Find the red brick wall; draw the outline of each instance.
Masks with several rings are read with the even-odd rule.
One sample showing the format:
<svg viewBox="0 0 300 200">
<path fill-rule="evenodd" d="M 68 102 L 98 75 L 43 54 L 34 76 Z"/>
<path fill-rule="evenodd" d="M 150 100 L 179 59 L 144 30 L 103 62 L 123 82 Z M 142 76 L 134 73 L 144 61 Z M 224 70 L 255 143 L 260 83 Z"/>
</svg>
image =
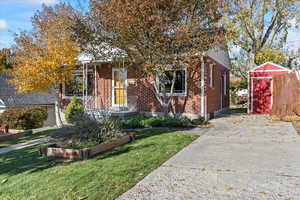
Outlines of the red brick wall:
<svg viewBox="0 0 300 200">
<path fill-rule="evenodd" d="M 210 58 L 206 58 L 205 73 L 205 83 L 206 94 L 207 113 L 210 113 L 218 111 L 222 109 L 223 108 L 229 107 L 229 70 L 224 67 Z M 210 72 L 208 71 L 210 71 L 209 67 L 212 63 L 213 67 L 213 87 L 209 87 L 210 75 L 209 77 Z M 226 74 L 226 81 L 227 85 L 226 94 L 224 93 L 223 82 L 223 75 Z"/>
<path fill-rule="evenodd" d="M 201 68 L 199 63 L 196 63 L 187 68 L 187 96 L 182 96 L 174 97 L 172 103 L 171 110 L 175 113 L 184 113 L 200 115 L 201 109 L 200 84 L 200 70 Z M 141 75 L 131 68 L 127 71 L 127 80 L 128 84 L 127 91 L 127 96 L 137 96 L 137 111 L 144 112 L 161 112 L 162 110 L 153 92 L 151 83 L 154 78 L 141 78 Z M 229 70 L 209 58 L 205 58 L 205 88 L 207 109 L 207 113 L 217 111 L 221 109 L 222 74 L 227 73 L 227 88 L 229 86 Z M 96 80 L 97 78 L 96 91 L 99 98 L 98 100 L 99 105 L 103 105 L 109 109 L 112 105 L 112 68 L 113 64 L 103 64 L 97 67 Z M 208 87 L 209 81 L 209 63 L 214 63 L 214 87 L 212 88 Z M 229 90 L 227 89 L 227 95 L 223 97 L 223 107 L 229 107 Z M 68 103 L 68 100 L 63 100 L 64 105 Z"/>
<path fill-rule="evenodd" d="M 187 95 L 183 96 L 173 97 L 171 109 L 175 113 L 184 113 L 199 114 L 200 110 L 200 74 L 199 69 L 200 71 L 199 65 L 196 64 L 188 68 L 187 73 Z M 148 78 L 138 79 L 139 75 L 132 70 L 128 70 L 128 77 L 129 81 L 136 79 L 135 84 L 128 84 L 128 96 L 138 96 L 138 110 L 144 112 L 161 112 L 162 110 L 160 105 L 153 92 L 151 83 L 153 80 L 153 78 Z"/>
</svg>

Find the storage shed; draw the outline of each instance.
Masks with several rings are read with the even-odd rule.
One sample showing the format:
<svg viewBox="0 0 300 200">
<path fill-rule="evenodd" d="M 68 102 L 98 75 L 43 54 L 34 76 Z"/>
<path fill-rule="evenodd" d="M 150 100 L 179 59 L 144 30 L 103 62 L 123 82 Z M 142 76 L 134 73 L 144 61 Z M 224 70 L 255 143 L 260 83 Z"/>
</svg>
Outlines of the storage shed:
<svg viewBox="0 0 300 200">
<path fill-rule="evenodd" d="M 248 98 L 248 113 L 255 114 L 269 114 L 271 110 L 273 101 L 273 95 L 272 97 L 273 89 L 273 78 L 271 78 L 275 75 L 285 74 L 290 72 L 290 69 L 281 66 L 270 62 L 268 62 L 259 66 L 248 72 L 248 89 L 249 93 Z"/>
</svg>

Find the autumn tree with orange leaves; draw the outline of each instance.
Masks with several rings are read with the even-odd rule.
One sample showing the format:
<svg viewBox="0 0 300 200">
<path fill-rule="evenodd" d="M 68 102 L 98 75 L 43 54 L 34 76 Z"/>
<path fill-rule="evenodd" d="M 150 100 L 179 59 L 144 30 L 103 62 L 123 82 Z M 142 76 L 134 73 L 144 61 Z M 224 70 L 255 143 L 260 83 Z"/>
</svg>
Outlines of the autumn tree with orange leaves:
<svg viewBox="0 0 300 200">
<path fill-rule="evenodd" d="M 187 66 L 196 59 L 201 61 L 203 53 L 212 47 L 223 39 L 224 32 L 218 23 L 221 17 L 220 11 L 221 5 L 221 1 L 217 0 L 93 0 L 91 3 L 91 11 L 92 21 L 100 27 L 97 37 L 101 34 L 102 36 L 101 40 L 113 47 L 124 50 L 130 63 L 134 63 L 133 67 L 146 77 L 158 77 L 159 81 L 153 81 L 153 92 L 163 108 L 164 116 L 168 115 L 170 105 L 173 95 L 175 80 L 175 70 L 183 66 Z M 164 86 L 166 82 L 172 83 L 171 90 L 167 92 Z M 171 80 L 166 76 L 167 72 L 173 71 L 173 79 Z M 163 83 L 158 86 L 158 82 Z"/>
<path fill-rule="evenodd" d="M 12 82 L 16 87 L 18 91 L 22 93 L 33 92 L 46 92 L 50 93 L 55 88 L 58 103 L 59 99 L 58 97 L 59 89 L 59 84 L 69 81 L 72 77 L 72 71 L 76 65 L 76 58 L 81 50 L 70 30 L 72 20 L 70 14 L 73 14 L 73 9 L 69 6 L 65 4 L 59 4 L 54 7 L 50 7 L 44 6 L 42 10 L 37 12 L 32 19 L 33 30 L 30 32 L 22 32 L 15 36 L 15 44 L 12 49 L 14 55 L 12 60 L 14 68 L 12 72 L 13 77 Z"/>
</svg>

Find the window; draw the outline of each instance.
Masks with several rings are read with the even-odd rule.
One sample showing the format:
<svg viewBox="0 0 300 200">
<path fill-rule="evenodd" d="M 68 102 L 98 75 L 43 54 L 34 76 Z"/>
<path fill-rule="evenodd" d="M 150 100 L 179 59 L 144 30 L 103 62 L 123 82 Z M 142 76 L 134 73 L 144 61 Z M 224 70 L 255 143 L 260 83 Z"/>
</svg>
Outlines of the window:
<svg viewBox="0 0 300 200">
<path fill-rule="evenodd" d="M 176 70 L 175 75 L 176 76 L 175 79 L 173 95 L 185 95 L 186 93 L 186 71 L 185 69 L 183 70 Z M 162 93 L 164 88 L 167 94 L 170 94 L 171 90 L 173 77 L 174 71 L 168 71 L 164 74 L 167 75 L 163 78 L 165 78 L 165 83 L 163 86 L 161 82 L 159 84 L 160 93 Z"/>
<path fill-rule="evenodd" d="M 226 71 L 223 76 L 224 78 L 223 77 L 224 82 L 223 87 L 224 85 L 224 95 L 227 95 L 227 78 Z"/>
<path fill-rule="evenodd" d="M 214 82 L 213 77 L 213 65 L 211 65 L 213 64 L 209 65 L 209 87 L 212 88 L 213 88 L 213 80 Z"/>
<path fill-rule="evenodd" d="M 82 97 L 83 95 L 83 72 L 75 72 L 72 74 L 73 78 L 69 83 L 64 84 L 64 96 L 69 97 L 75 96 L 78 97 Z M 92 96 L 93 94 L 93 89 L 94 75 L 92 71 L 89 71 L 87 77 L 87 94 L 88 96 Z"/>
</svg>

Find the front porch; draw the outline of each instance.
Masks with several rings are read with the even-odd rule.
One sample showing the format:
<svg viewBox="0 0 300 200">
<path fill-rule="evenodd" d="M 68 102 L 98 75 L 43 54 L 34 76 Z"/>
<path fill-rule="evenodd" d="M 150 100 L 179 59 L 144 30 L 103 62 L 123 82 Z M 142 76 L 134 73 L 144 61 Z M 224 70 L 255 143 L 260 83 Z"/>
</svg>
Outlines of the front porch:
<svg viewBox="0 0 300 200">
<path fill-rule="evenodd" d="M 118 64 L 106 63 L 95 64 L 90 63 L 84 64 L 77 70 L 73 74 L 73 80 L 69 83 L 62 86 L 62 98 L 66 103 L 74 96 L 81 100 L 85 112 L 95 119 L 99 120 L 108 116 L 112 116 L 125 117 L 137 114 L 138 112 L 138 96 L 136 93 L 128 92 L 128 85 L 133 82 L 128 81 L 127 72 L 124 66 Z"/>
</svg>

